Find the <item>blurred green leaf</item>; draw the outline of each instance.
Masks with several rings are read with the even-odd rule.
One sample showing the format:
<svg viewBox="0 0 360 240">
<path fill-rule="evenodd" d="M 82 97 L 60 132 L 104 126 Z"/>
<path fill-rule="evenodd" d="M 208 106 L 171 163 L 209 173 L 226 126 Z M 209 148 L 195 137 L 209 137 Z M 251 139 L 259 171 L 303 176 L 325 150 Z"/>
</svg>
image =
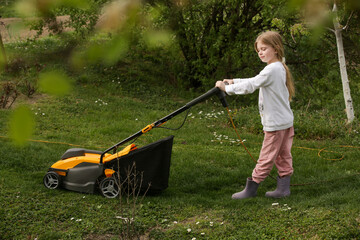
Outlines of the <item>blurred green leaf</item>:
<svg viewBox="0 0 360 240">
<path fill-rule="evenodd" d="M 321 40 L 321 38 L 324 34 L 326 30 L 322 25 L 318 24 L 311 27 L 313 28 L 310 29 L 311 33 L 310 42 L 313 44 L 318 44 Z"/>
<path fill-rule="evenodd" d="M 303 7 L 305 3 L 308 0 L 289 0 L 288 3 L 288 8 L 289 6 L 290 10 L 295 9 L 299 7 Z"/>
<path fill-rule="evenodd" d="M 58 96 L 62 96 L 70 92 L 72 86 L 71 85 L 71 81 L 64 73 L 57 71 L 52 71 L 41 74 L 39 80 L 39 89 L 47 93 Z"/>
<path fill-rule="evenodd" d="M 104 50 L 104 46 L 99 46 L 101 45 L 94 44 L 89 47 L 86 53 L 86 61 L 91 62 L 89 63 L 94 63 L 98 61 L 102 56 Z"/>
<path fill-rule="evenodd" d="M 166 45 L 170 43 L 171 39 L 171 35 L 169 31 L 163 30 L 149 30 L 151 31 L 147 31 L 144 35 L 145 42 L 151 47 L 155 47 L 161 45 Z"/>
<path fill-rule="evenodd" d="M 37 11 L 36 4 L 35 6 L 35 1 L 29 0 L 19 0 L 14 4 L 14 8 L 17 13 L 24 17 L 31 17 L 35 15 Z"/>
<path fill-rule="evenodd" d="M 120 34 L 112 40 L 103 50 L 103 57 L 106 64 L 111 65 L 115 63 L 119 60 L 124 57 L 127 52 L 129 48 L 130 40 L 128 34 Z"/>
<path fill-rule="evenodd" d="M 77 8 L 85 10 L 89 8 L 90 7 L 89 0 L 75 0 L 77 1 L 71 0 L 20 0 L 15 3 L 14 7 L 16 11 L 17 12 L 21 15 L 25 17 L 30 17 L 36 15 L 40 13 L 43 15 L 46 15 L 52 10 L 59 7 L 64 7 Z"/>
<path fill-rule="evenodd" d="M 15 109 L 12 113 L 10 117 L 9 124 L 9 135 L 16 145 L 24 145 L 31 136 L 33 134 L 35 123 L 33 116 L 30 109 L 26 106 L 19 106 L 19 107 Z"/>
</svg>

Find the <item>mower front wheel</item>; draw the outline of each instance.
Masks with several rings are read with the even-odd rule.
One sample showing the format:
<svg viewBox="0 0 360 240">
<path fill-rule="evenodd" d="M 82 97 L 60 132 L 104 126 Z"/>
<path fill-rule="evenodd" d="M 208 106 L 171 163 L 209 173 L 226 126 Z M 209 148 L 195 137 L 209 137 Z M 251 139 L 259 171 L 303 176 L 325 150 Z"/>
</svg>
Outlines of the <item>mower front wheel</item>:
<svg viewBox="0 0 360 240">
<path fill-rule="evenodd" d="M 107 198 L 115 198 L 119 195 L 120 189 L 120 188 L 115 178 L 113 177 L 109 177 L 107 178 L 103 178 L 105 179 L 101 180 L 99 187 L 102 195 Z"/>
<path fill-rule="evenodd" d="M 46 188 L 51 189 L 55 189 L 59 187 L 60 185 L 61 180 L 59 174 L 53 171 L 47 172 L 43 179 L 43 182 Z"/>
</svg>

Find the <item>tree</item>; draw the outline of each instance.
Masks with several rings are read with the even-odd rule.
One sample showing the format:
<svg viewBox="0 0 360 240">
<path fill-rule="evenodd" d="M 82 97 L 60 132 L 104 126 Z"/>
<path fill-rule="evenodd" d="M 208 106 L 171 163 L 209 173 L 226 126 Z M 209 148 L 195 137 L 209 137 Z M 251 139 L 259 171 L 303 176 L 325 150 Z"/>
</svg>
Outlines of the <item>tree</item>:
<svg viewBox="0 0 360 240">
<path fill-rule="evenodd" d="M 337 7 L 336 2 L 334 2 L 333 9 L 334 16 L 333 17 L 334 28 L 333 32 L 335 33 L 338 53 L 338 54 L 341 76 L 344 97 L 346 109 L 347 118 L 347 122 L 348 124 L 352 122 L 355 118 L 354 113 L 353 102 L 351 96 L 349 82 L 346 65 L 344 49 L 343 43 L 342 32 L 344 28 L 345 30 L 347 26 L 343 27 L 340 25 L 337 12 L 338 11 Z"/>
<path fill-rule="evenodd" d="M 260 32 L 271 28 L 272 13 L 276 15 L 282 8 L 283 1 L 278 1 L 268 0 L 264 1 L 246 0 L 212 0 L 208 1 L 192 0 L 185 4 L 181 5 L 173 1 L 162 1 L 167 5 L 170 28 L 174 31 L 181 52 L 184 59 L 184 68 L 179 78 L 183 79 L 185 87 L 192 88 L 207 87 L 212 86 L 215 80 L 228 77 L 235 77 L 241 71 L 242 75 L 252 75 L 261 68 L 260 63 L 256 60 L 256 56 L 253 45 L 256 37 Z"/>
<path fill-rule="evenodd" d="M 325 59 L 327 66 L 324 66 L 326 71 L 333 72 L 332 78 L 336 77 L 338 80 L 338 71 L 335 77 L 334 73 L 335 65 L 333 65 L 336 58 L 333 49 L 337 48 L 337 57 L 340 68 L 340 75 L 343 91 L 342 91 L 345 102 L 347 118 L 347 124 L 351 123 L 355 117 L 353 103 L 350 92 L 350 82 L 348 76 L 347 66 L 351 65 L 356 72 L 357 64 L 353 64 L 355 58 L 358 58 L 359 52 L 355 50 L 360 42 L 355 41 L 353 36 L 358 34 L 358 25 L 352 28 L 353 35 L 350 31 L 343 31 L 348 29 L 352 19 L 360 14 L 355 10 L 359 8 L 358 0 L 303 0 L 293 5 L 301 7 L 300 11 L 303 17 L 301 21 L 311 34 L 313 39 L 312 41 L 319 46 L 319 50 L 326 52 L 328 56 L 332 56 L 333 59 L 319 55 L 319 62 L 323 63 Z M 324 88 L 328 86 L 332 88 L 327 95 L 331 97 L 335 90 L 339 89 L 340 85 L 335 84 L 330 81 L 321 81 L 317 83 Z M 352 50 L 348 52 L 350 56 L 348 61 L 345 61 L 345 50 Z M 340 22 L 346 20 L 346 27 L 341 26 Z M 344 43 L 344 36 L 346 36 L 346 43 L 349 44 L 347 49 Z M 330 30 L 334 35 L 330 34 L 326 29 Z M 311 70 L 315 73 L 315 68 Z M 326 74 L 323 70 L 321 74 Z M 321 42 L 322 46 L 317 43 Z M 341 6 L 340 10 L 337 6 Z M 333 43 L 335 39 L 336 44 Z"/>
</svg>

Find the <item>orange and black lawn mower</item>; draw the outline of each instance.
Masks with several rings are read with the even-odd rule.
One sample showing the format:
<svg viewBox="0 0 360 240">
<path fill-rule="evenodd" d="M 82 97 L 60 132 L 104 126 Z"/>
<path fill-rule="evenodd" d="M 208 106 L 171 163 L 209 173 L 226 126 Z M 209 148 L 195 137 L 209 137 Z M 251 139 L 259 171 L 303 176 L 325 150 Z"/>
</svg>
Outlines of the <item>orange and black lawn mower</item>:
<svg viewBox="0 0 360 240">
<path fill-rule="evenodd" d="M 93 193 L 99 190 L 102 195 L 108 198 L 114 198 L 118 196 L 121 191 L 121 182 L 126 181 L 129 177 L 129 169 L 135 169 L 136 173 L 142 173 L 137 183 L 139 190 L 148 193 L 158 193 L 166 189 L 168 185 L 171 155 L 174 135 L 139 148 L 133 143 L 118 151 L 119 146 L 136 139 L 143 134 L 148 132 L 154 128 L 158 128 L 169 120 L 195 105 L 204 101 L 214 95 L 218 96 L 223 106 L 227 108 L 226 94 L 218 88 L 215 87 L 204 94 L 194 99 L 182 107 L 170 114 L 148 125 L 134 134 L 109 148 L 104 151 L 90 150 L 82 148 L 72 148 L 67 150 L 62 156 L 60 160 L 53 164 L 43 178 L 43 182 L 46 188 L 51 189 L 63 188 L 69 190 L 85 193 Z"/>
</svg>

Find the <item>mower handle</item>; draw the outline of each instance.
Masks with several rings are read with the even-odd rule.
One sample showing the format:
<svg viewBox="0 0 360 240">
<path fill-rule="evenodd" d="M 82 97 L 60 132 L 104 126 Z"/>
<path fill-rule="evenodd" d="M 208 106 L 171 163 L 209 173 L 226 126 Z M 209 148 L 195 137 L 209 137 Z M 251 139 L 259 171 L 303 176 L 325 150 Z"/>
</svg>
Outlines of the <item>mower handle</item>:
<svg viewBox="0 0 360 240">
<path fill-rule="evenodd" d="M 224 107 L 228 107 L 228 104 L 225 97 L 227 97 L 226 96 L 225 92 L 224 92 L 217 87 L 214 87 L 204 94 L 194 99 L 185 105 L 191 107 L 207 99 L 213 95 L 216 94 L 221 102 L 223 106 Z"/>
<path fill-rule="evenodd" d="M 216 94 L 220 100 L 223 106 L 224 107 L 228 107 L 228 104 L 226 100 L 226 95 L 223 91 L 216 87 L 214 87 L 204 94 L 196 98 L 189 102 L 185 105 L 172 113 L 153 123 L 148 125 L 144 128 L 136 133 L 132 135 L 118 143 L 104 151 L 101 155 L 100 158 L 100 164 L 104 163 L 103 162 L 103 158 L 106 153 L 112 150 L 125 143 L 137 138 L 138 137 L 154 128 L 158 127 L 177 115 L 181 113 L 195 105 L 206 100 L 207 99 Z"/>
</svg>

